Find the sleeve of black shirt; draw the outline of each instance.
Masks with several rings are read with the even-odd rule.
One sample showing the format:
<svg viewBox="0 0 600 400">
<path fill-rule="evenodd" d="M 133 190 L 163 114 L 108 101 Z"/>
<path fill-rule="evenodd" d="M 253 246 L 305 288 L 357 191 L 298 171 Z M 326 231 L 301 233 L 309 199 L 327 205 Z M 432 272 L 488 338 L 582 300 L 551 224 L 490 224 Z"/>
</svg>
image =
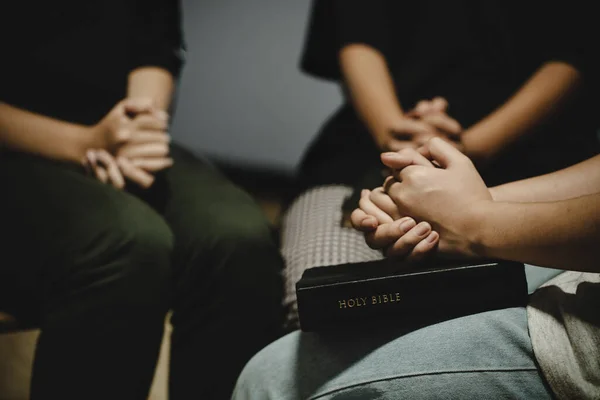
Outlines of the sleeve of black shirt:
<svg viewBox="0 0 600 400">
<path fill-rule="evenodd" d="M 175 78 L 179 76 L 184 60 L 184 42 L 182 28 L 181 4 L 179 0 L 130 0 L 131 7 L 130 14 L 131 22 L 129 34 L 131 69 L 147 66 L 161 67 L 171 72 Z"/>
<path fill-rule="evenodd" d="M 537 0 L 532 3 L 537 11 L 537 17 L 539 24 L 535 25 L 538 31 L 532 35 L 540 40 L 544 53 L 544 61 L 560 61 L 570 64 L 584 74 L 595 72 L 591 70 L 593 55 L 597 52 L 593 45 L 594 31 L 593 10 L 589 7 L 590 3 L 582 0 L 573 0 L 567 8 L 562 4 Z"/>
<path fill-rule="evenodd" d="M 388 20 L 386 0 L 314 0 L 312 6 L 306 41 L 301 63 L 302 70 L 314 76 L 329 79 L 340 79 L 340 73 L 338 61 L 339 50 L 350 44 L 364 44 L 374 48 L 386 54 L 390 32 Z"/>
</svg>

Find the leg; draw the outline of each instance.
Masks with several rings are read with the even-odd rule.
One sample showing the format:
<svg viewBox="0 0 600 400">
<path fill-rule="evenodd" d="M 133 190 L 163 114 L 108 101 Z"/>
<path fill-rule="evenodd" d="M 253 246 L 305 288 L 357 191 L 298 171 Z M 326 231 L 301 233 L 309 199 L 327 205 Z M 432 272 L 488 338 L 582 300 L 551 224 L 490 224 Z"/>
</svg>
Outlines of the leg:
<svg viewBox="0 0 600 400">
<path fill-rule="evenodd" d="M 388 331 L 372 332 L 369 337 L 346 333 L 330 336 L 295 332 L 270 345 L 250 361 L 239 378 L 233 400 L 346 399 L 551 399 L 552 396 L 535 364 L 527 329 L 526 311 L 522 308 L 513 308 L 479 314 L 452 320 L 407 333 Z"/>
<path fill-rule="evenodd" d="M 32 399 L 143 399 L 147 397 L 159 349 L 169 297 L 171 234 L 165 222 L 152 210 L 136 198 L 90 179 L 70 167 L 29 156 L 4 153 L 0 159 L 0 184 L 3 189 L 0 198 L 0 234 L 7 239 L 0 268 L 0 293 L 4 294 L 0 306 L 27 323 L 40 326 L 42 332 L 37 346 L 32 382 Z"/>
<path fill-rule="evenodd" d="M 341 225 L 342 217 L 342 205 L 344 201 L 353 192 L 351 187 L 338 185 L 331 185 L 317 187 L 306 191 L 296 199 L 285 214 L 282 229 L 282 253 L 286 262 L 285 273 L 285 306 L 289 311 L 287 317 L 287 325 L 291 328 L 298 328 L 298 320 L 295 285 L 306 269 L 321 266 L 336 265 L 346 263 L 371 261 L 383 258 L 382 253 L 369 248 L 366 244 L 362 233 L 355 230 Z"/>
<path fill-rule="evenodd" d="M 173 400 L 190 398 L 225 399 L 230 396 L 236 379 L 244 365 L 255 353 L 279 336 L 282 323 L 282 281 L 281 277 L 282 261 L 265 218 L 250 197 L 220 176 L 212 169 L 181 149 L 174 148 L 175 166 L 166 173 L 166 187 L 170 194 L 166 204 L 165 216 L 175 235 L 175 263 L 176 283 L 172 322 L 174 329 L 172 339 L 170 395 Z"/>
</svg>

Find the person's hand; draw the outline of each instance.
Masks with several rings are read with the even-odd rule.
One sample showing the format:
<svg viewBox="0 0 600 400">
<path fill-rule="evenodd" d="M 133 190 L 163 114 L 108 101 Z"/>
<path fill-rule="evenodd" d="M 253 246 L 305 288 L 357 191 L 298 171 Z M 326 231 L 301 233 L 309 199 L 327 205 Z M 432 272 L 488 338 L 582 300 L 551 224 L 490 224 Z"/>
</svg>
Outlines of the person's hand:
<svg viewBox="0 0 600 400">
<path fill-rule="evenodd" d="M 364 232 L 368 232 L 374 230 L 381 224 L 390 223 L 406 216 L 402 214 L 398 207 L 385 191 L 383 186 L 372 190 L 362 189 L 358 207 L 351 216 L 351 222 L 355 228 Z M 399 171 L 411 165 L 419 165 L 435 169 L 435 165 L 416 150 L 412 149 L 404 149 L 398 152 L 386 153 L 382 154 L 382 161 L 388 165 L 391 174 L 400 172 Z M 388 185 L 395 181 L 394 177 L 390 175 L 384 183 L 384 186 Z"/>
<path fill-rule="evenodd" d="M 155 108 L 151 99 L 133 98 L 121 101 L 97 124 L 90 129 L 97 139 L 98 149 L 90 149 L 84 162 L 93 172 L 98 179 L 104 182 L 110 182 L 114 187 L 122 188 L 125 183 L 123 177 L 143 188 L 147 188 L 152 185 L 155 179 L 151 173 L 170 167 L 174 161 L 168 156 L 169 150 L 170 137 L 166 131 L 168 127 L 168 114 Z M 116 173 L 115 168 L 119 169 L 119 174 Z"/>
<path fill-rule="evenodd" d="M 493 200 L 489 191 L 470 159 L 447 142 L 438 138 L 433 138 L 417 152 L 386 153 L 381 156 L 384 164 L 393 170 L 393 177 L 388 178 L 384 185 L 384 191 L 396 205 L 400 214 L 409 215 L 419 221 L 429 221 L 441 237 L 439 247 L 442 252 L 451 254 L 474 255 L 477 238 L 479 216 Z M 412 160 L 407 160 L 411 156 Z"/>
<path fill-rule="evenodd" d="M 120 146 L 115 153 L 119 160 L 123 160 L 127 164 L 138 168 L 148 172 L 156 172 L 169 167 L 173 165 L 173 160 L 169 156 L 169 151 L 170 137 L 166 131 L 167 127 L 167 118 L 165 112 L 153 110 L 152 111 L 135 115 L 133 119 L 128 124 L 130 132 L 128 141 Z"/>
<path fill-rule="evenodd" d="M 148 188 L 153 184 L 155 179 L 153 175 L 140 168 L 135 166 L 131 161 L 123 157 L 116 158 L 104 149 L 98 149 L 94 150 L 87 150 L 85 166 L 95 178 L 104 183 L 108 183 L 118 189 L 123 189 L 126 184 L 126 179 L 131 182 L 143 188 Z"/>
<path fill-rule="evenodd" d="M 104 149 L 116 157 L 129 159 L 134 166 L 150 172 L 155 172 L 168 167 L 174 162 L 168 157 L 170 137 L 167 132 L 168 124 L 168 114 L 161 110 L 156 109 L 152 100 L 143 98 L 129 98 L 120 102 L 98 123 L 89 129 L 95 138 L 96 148 Z"/>
<path fill-rule="evenodd" d="M 436 97 L 431 100 L 423 100 L 418 103 L 415 108 L 406 113 L 406 116 L 423 122 L 427 124 L 436 130 L 437 136 L 446 139 L 461 151 L 464 151 L 464 147 L 461 141 L 461 137 L 463 129 L 460 123 L 447 114 L 448 106 L 447 100 L 441 97 Z M 417 144 L 420 146 L 427 142 L 432 137 L 422 137 Z"/>
<path fill-rule="evenodd" d="M 385 256 L 402 258 L 409 261 L 417 261 L 429 254 L 435 249 L 440 235 L 431 229 L 431 225 L 426 222 L 417 223 L 410 217 L 406 217 L 395 219 L 381 208 L 389 209 L 394 208 L 393 214 L 397 217 L 397 208 L 390 198 L 378 188 L 373 191 L 362 190 L 360 205 L 351 215 L 352 224 L 354 228 L 364 233 L 366 242 L 371 248 L 383 250 Z M 387 204 L 380 207 L 374 204 L 370 199 L 371 193 L 378 193 L 378 197 L 387 199 Z"/>
<path fill-rule="evenodd" d="M 416 107 L 405 114 L 389 121 L 384 124 L 384 129 L 375 135 L 377 144 L 380 149 L 384 151 L 397 151 L 408 148 L 417 148 L 421 146 L 433 137 L 439 137 L 449 141 L 458 148 L 462 150 L 462 146 L 460 140 L 463 129 L 461 125 L 447 114 L 448 102 L 439 96 L 431 100 L 424 100 L 419 102 Z"/>
<path fill-rule="evenodd" d="M 95 150 L 87 150 L 85 166 L 91 174 L 102 183 L 107 183 L 118 189 L 124 188 L 125 184 L 125 180 L 116 161 L 110 153 L 104 149 L 97 149 Z"/>
<path fill-rule="evenodd" d="M 114 155 L 118 148 L 129 141 L 134 131 L 139 128 L 133 125 L 133 120 L 130 116 L 140 114 L 153 112 L 154 108 L 152 100 L 148 99 L 127 99 L 120 102 L 99 122 L 88 129 L 94 139 L 95 144 L 94 148 L 103 149 Z M 159 125 L 158 117 L 155 123 Z M 161 123 L 166 125 L 166 120 Z"/>
<path fill-rule="evenodd" d="M 382 129 L 377 129 L 375 136 L 376 145 L 383 151 L 398 151 L 407 148 L 416 148 L 422 143 L 438 134 L 435 128 L 423 121 L 405 116 L 400 115 L 388 121 L 383 125 Z"/>
</svg>

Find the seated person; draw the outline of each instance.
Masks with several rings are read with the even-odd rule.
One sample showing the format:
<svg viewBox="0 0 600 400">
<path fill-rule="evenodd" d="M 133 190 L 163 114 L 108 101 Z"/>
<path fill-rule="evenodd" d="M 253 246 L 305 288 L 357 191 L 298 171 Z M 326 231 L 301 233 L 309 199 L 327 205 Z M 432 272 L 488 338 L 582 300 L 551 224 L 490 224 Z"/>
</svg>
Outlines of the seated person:
<svg viewBox="0 0 600 400">
<path fill-rule="evenodd" d="M 12 314 L 23 327 L 40 327 L 30 392 L 33 399 L 147 399 L 159 353 L 167 311 L 171 308 L 170 399 L 228 399 L 241 369 L 250 357 L 281 334 L 282 261 L 265 218 L 250 197 L 180 146 L 169 144 L 169 112 L 182 61 L 182 34 L 177 0 L 88 2 L 61 0 L 57 1 L 11 2 L 5 15 L 9 23 L 2 24 L 3 50 L 0 102 L 0 233 L 2 237 L 0 269 L 0 310 Z"/>
<path fill-rule="evenodd" d="M 555 28 L 583 15 L 585 8 L 572 8 L 575 17 L 549 3 L 498 1 L 456 1 L 316 0 L 302 64 L 305 71 L 317 77 L 333 80 L 343 88 L 344 102 L 324 126 L 308 150 L 300 167 L 303 191 L 293 202 L 283 220 L 282 251 L 286 260 L 286 305 L 295 308 L 295 285 L 305 268 L 378 259 L 381 254 L 368 248 L 357 233 L 340 225 L 356 204 L 360 189 L 377 185 L 382 177 L 380 152 L 414 147 L 435 136 L 449 140 L 474 161 L 487 184 L 492 185 L 555 171 L 589 158 L 598 152 L 592 86 L 580 84 L 590 78 L 587 41 L 593 34 L 581 34 L 577 29 L 561 30 Z M 423 104 L 431 99 L 435 107 L 428 110 Z"/>
<path fill-rule="evenodd" d="M 353 224 L 364 233 L 371 247 L 384 249 L 388 255 L 418 259 L 434 252 L 445 256 L 499 258 L 567 270 L 535 290 L 527 306 L 490 311 L 445 321 L 415 330 L 374 329 L 366 336 L 345 331 L 329 335 L 294 332 L 268 346 L 250 361 L 239 377 L 233 400 L 268 399 L 430 399 L 434 398 L 463 399 L 503 398 L 512 399 L 597 399 L 600 395 L 600 257 L 600 155 L 561 171 L 488 189 L 470 159 L 443 140 L 434 137 L 419 151 L 408 149 L 398 153 L 385 153 L 381 159 L 395 172 L 382 187 L 362 193 L 361 205 L 352 215 Z"/>
</svg>

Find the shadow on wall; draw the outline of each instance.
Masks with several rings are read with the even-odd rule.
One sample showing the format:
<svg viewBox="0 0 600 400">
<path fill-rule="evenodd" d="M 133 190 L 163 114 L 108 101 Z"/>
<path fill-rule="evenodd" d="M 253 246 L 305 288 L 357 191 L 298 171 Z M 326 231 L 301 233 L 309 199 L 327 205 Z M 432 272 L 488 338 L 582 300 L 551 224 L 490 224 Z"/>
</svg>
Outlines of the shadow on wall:
<svg viewBox="0 0 600 400">
<path fill-rule="evenodd" d="M 303 44 L 310 4 L 309 0 L 184 0 L 184 23 L 188 53 L 180 89 L 177 114 L 172 131 L 174 137 L 192 150 L 229 163 L 253 166 L 291 173 L 299 162 L 303 152 L 322 124 L 341 102 L 337 86 L 307 77 L 301 73 L 298 66 Z"/>
</svg>

